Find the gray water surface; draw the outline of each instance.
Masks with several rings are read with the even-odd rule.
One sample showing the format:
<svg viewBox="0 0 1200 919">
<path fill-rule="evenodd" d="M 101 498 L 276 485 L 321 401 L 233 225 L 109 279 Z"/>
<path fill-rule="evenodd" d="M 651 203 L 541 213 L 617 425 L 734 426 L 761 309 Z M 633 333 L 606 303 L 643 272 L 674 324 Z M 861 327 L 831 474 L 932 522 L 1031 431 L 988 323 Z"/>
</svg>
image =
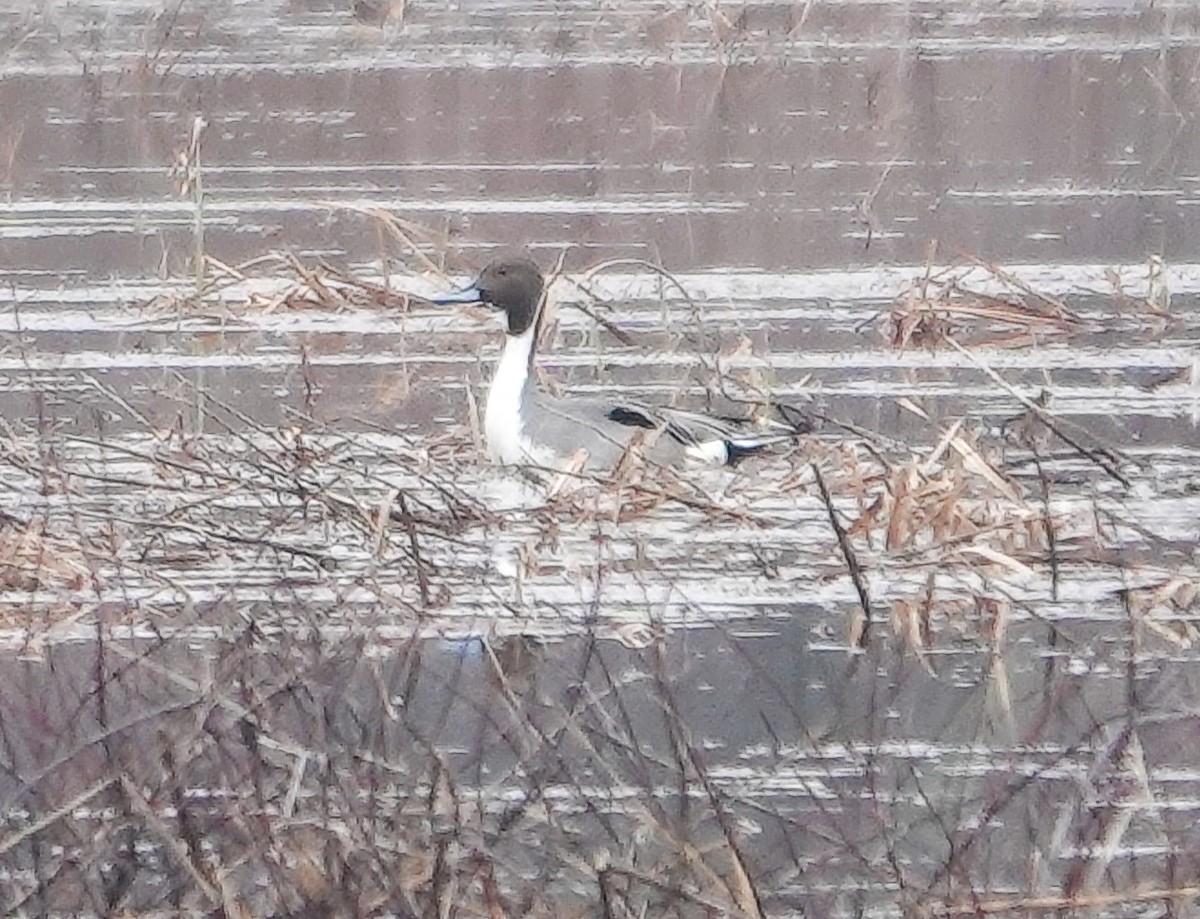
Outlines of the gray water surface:
<svg viewBox="0 0 1200 919">
<path fill-rule="evenodd" d="M 0 15 L 0 903 L 12 915 L 472 915 L 1193 915 L 1200 783 L 1195 597 L 1200 500 L 1200 269 L 1195 129 L 1200 13 L 1188 2 L 418 3 L 196 2 L 9 5 Z M 546 386 L 734 410 L 782 402 L 825 420 L 793 448 L 725 471 L 657 472 L 547 491 L 485 464 L 472 417 L 501 344 L 495 316 L 422 302 L 512 247 L 561 270 L 540 361 Z M 921 305 L 939 313 L 902 347 L 896 341 Z M 1027 414 L 1044 392 L 1056 435 Z M 853 576 L 830 507 L 859 568 Z"/>
</svg>

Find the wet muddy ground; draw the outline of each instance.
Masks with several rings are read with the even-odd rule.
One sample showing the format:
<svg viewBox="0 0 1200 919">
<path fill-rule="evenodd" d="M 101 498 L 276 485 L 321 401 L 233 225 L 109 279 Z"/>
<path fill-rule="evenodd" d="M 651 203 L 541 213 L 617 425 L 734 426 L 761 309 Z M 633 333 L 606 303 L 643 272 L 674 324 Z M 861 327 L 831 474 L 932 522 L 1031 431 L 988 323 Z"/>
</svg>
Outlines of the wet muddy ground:
<svg viewBox="0 0 1200 919">
<path fill-rule="evenodd" d="M 41 4 L 0 10 L 0 903 L 6 913 L 316 915 L 1050 915 L 1193 915 L 1199 798 L 1196 571 L 1200 505 L 1200 259 L 1195 248 L 1200 149 L 1195 143 L 1200 14 L 1191 3 L 280 3 L 195 2 Z M 523 247 L 558 277 L 542 362 L 545 385 L 726 409 L 783 403 L 820 419 L 816 435 L 730 472 L 642 473 L 547 492 L 485 465 L 472 415 L 501 344 L 494 316 L 422 302 L 505 249 Z"/>
</svg>

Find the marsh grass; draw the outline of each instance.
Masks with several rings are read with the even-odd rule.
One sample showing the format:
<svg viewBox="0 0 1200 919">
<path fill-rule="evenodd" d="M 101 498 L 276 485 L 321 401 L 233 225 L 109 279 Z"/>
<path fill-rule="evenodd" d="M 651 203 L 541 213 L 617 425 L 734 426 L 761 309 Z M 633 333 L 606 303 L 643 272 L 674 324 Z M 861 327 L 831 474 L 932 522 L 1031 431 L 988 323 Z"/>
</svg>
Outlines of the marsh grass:
<svg viewBox="0 0 1200 919">
<path fill-rule="evenodd" d="M 1191 829 L 1159 818 L 1140 743 L 1154 713 L 1132 694 L 1107 715 L 1093 711 L 1067 730 L 1057 713 L 1094 703 L 1085 685 L 1051 655 L 1033 682 L 1023 648 L 1038 640 L 1076 660 L 1111 646 L 1118 662 L 1157 641 L 1182 650 L 1197 636 L 1195 565 L 1130 527 L 1097 497 L 1062 494 L 1050 475 L 1015 476 L 1002 440 L 973 418 L 927 423 L 926 436 L 902 446 L 864 430 L 812 435 L 716 489 L 631 458 L 613 476 L 569 475 L 534 502 L 501 512 L 480 494 L 478 449 L 469 436 L 356 435 L 302 416 L 291 428 L 268 428 L 208 392 L 183 397 L 204 404 L 205 430 L 147 430 L 119 441 L 5 429 L 0 453 L 19 506 L 0 517 L 0 576 L 8 649 L 0 732 L 9 765 L 0 784 L 0 852 L 8 871 L 4 911 L 247 916 L 768 916 L 803 907 L 809 914 L 1006 915 L 1188 901 Z M 807 615 L 804 595 L 828 584 L 851 585 L 827 605 L 846 664 L 842 677 L 869 712 L 861 729 L 839 731 L 806 713 L 788 674 L 769 669 L 697 578 L 715 564 L 712 584 L 775 591 L 793 619 Z M 284 310 L 406 310 L 406 294 L 280 253 L 232 267 L 210 260 L 199 288 L 145 305 L 148 312 L 237 315 Z M 901 299 L 895 345 L 972 348 L 970 328 L 1068 336 L 1079 320 L 1066 305 L 1026 291 L 1019 302 L 974 294 L 958 276 L 936 273 Z M 980 686 L 973 729 L 947 728 L 942 758 L 969 757 L 972 743 L 999 759 L 976 784 L 893 752 L 890 710 L 913 702 L 903 688 L 917 679 L 936 689 L 968 677 Z M 719 754 L 691 697 L 706 674 L 686 652 L 691 627 L 716 633 L 765 707 L 744 767 Z M 1124 616 L 1093 646 L 1053 619 L 1057 591 L 1102 569 L 1126 585 L 1103 598 Z M 1130 468 L 1120 455 L 1077 446 L 1044 401 L 1027 397 L 1050 436 L 1105 481 Z M 1123 846 L 1149 837 L 1168 855 L 1129 866 Z M 1036 777 L 1061 770 L 1081 776 L 1071 793 L 1042 791 Z M 685 598 L 686 619 L 673 618 L 649 594 L 661 585 Z M 495 546 L 518 539 L 511 575 L 488 570 Z M 581 604 L 566 604 L 554 587 L 583 585 Z M 621 585 L 645 589 L 647 600 L 631 603 Z M 1044 819 L 1016 819 L 1052 799 Z M 1013 890 L 1012 870 L 1026 871 L 1026 887 Z M 1003 825 L 1020 824 L 1021 848 Z"/>
<path fill-rule="evenodd" d="M 1037 291 L 1015 274 L 973 255 L 956 254 L 945 264 L 937 263 L 941 253 L 936 244 L 929 247 L 926 271 L 897 296 L 882 333 L 893 347 L 939 348 L 947 337 L 956 337 L 973 346 L 1025 348 L 1082 335 L 1100 329 L 1161 334 L 1168 321 L 1169 292 L 1166 288 L 1161 258 L 1151 261 L 1147 297 L 1129 297 L 1119 276 L 1110 270 L 1107 277 L 1114 293 L 1108 309 L 1097 315 L 1083 315 L 1060 298 Z"/>
</svg>

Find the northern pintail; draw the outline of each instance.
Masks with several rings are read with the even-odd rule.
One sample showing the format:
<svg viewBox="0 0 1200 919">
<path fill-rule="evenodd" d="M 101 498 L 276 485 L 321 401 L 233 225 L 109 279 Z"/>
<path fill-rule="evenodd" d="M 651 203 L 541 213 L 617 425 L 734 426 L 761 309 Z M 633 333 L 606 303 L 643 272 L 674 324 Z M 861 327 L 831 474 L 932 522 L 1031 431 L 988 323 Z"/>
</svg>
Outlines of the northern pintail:
<svg viewBox="0 0 1200 919">
<path fill-rule="evenodd" d="M 506 342 L 487 397 L 483 429 L 490 458 L 500 465 L 526 465 L 561 468 L 575 458 L 583 458 L 591 468 L 610 468 L 624 455 L 634 435 L 641 430 L 648 456 L 659 463 L 687 457 L 715 464 L 730 464 L 767 447 L 793 440 L 808 429 L 802 425 L 777 427 L 771 431 L 754 430 L 745 422 L 667 407 L 652 407 L 628 398 L 556 398 L 538 389 L 533 369 L 545 291 L 544 277 L 534 261 L 524 258 L 505 258 L 488 263 L 475 282 L 463 290 L 429 298 L 439 304 L 484 303 L 502 312 L 506 320 Z"/>
</svg>

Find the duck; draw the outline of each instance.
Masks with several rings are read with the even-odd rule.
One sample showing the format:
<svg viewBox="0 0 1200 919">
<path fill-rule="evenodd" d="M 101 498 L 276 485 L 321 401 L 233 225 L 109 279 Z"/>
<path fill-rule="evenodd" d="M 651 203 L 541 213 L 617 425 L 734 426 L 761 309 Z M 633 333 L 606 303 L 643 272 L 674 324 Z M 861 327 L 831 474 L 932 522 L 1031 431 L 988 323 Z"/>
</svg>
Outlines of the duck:
<svg viewBox="0 0 1200 919">
<path fill-rule="evenodd" d="M 594 470 L 613 467 L 626 456 L 635 439 L 652 462 L 676 464 L 691 462 L 728 466 L 767 449 L 792 442 L 812 428 L 807 422 L 794 419 L 763 430 L 748 421 L 665 406 L 653 406 L 616 392 L 603 396 L 555 396 L 540 389 L 535 369 L 539 331 L 546 298 L 546 281 L 536 262 L 526 257 L 504 257 L 491 261 L 467 287 L 428 298 L 435 304 L 482 304 L 498 312 L 504 320 L 505 342 L 487 394 L 483 428 L 487 451 L 493 464 L 563 469 L 573 464 Z"/>
</svg>

